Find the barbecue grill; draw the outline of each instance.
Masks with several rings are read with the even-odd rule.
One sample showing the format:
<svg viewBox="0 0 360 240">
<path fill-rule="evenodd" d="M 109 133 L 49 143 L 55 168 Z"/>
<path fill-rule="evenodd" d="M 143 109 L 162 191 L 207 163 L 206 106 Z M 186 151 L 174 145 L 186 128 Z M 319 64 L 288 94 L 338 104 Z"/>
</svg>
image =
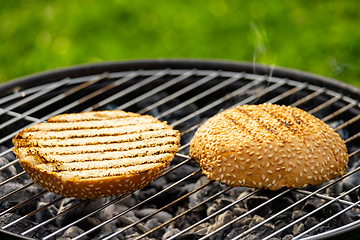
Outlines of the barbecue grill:
<svg viewBox="0 0 360 240">
<path fill-rule="evenodd" d="M 84 65 L 55 70 L 28 76 L 0 85 L 0 239 L 9 239 L 203 239 L 336 239 L 340 236 L 346 239 L 358 239 L 360 235 L 360 176 L 359 152 L 360 148 L 360 133 L 357 126 L 360 118 L 360 89 L 335 80 L 299 71 L 257 64 L 214 60 L 166 59 L 103 63 Z M 57 114 L 98 110 L 117 109 L 151 115 L 166 121 L 181 132 L 181 146 L 170 166 L 159 179 L 143 189 L 127 195 L 95 200 L 67 199 L 44 190 L 34 184 L 23 171 L 12 152 L 12 137 L 23 128 L 41 122 Z M 225 109 L 238 105 L 263 103 L 265 102 L 295 106 L 301 108 L 323 120 L 336 130 L 345 141 L 349 152 L 349 167 L 345 175 L 321 185 L 291 190 L 285 188 L 275 192 L 244 187 L 231 188 L 214 181 L 209 181 L 201 175 L 201 170 L 188 155 L 190 141 L 197 128 L 208 118 Z"/>
</svg>

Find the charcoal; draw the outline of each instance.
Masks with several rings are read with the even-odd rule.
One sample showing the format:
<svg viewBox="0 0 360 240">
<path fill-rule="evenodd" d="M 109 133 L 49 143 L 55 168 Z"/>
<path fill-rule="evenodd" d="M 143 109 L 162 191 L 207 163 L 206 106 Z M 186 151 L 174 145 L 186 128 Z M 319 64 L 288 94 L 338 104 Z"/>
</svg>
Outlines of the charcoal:
<svg viewBox="0 0 360 240">
<path fill-rule="evenodd" d="M 323 201 L 321 199 L 317 198 L 311 198 L 307 200 L 302 208 L 305 212 L 310 212 L 315 210 L 319 208 L 323 203 Z"/>
<path fill-rule="evenodd" d="M 139 195 L 138 196 L 141 201 L 146 199 L 152 196 L 157 193 L 157 190 L 154 188 L 145 188 L 147 189 L 142 189 L 139 191 Z"/>
<path fill-rule="evenodd" d="M 75 208 L 68 211 L 56 218 L 56 223 L 57 221 L 58 226 L 63 226 L 70 223 L 77 219 L 82 217 L 87 214 L 95 210 L 104 204 L 104 199 L 96 199 L 94 200 L 88 200 L 84 202 Z M 83 201 L 84 200 L 72 198 L 65 198 L 61 203 L 61 204 L 59 208 L 58 213 L 60 213 Z"/>
<path fill-rule="evenodd" d="M 45 221 L 55 216 L 58 212 L 58 208 L 57 208 L 53 205 L 51 205 L 43 209 L 42 210 L 35 213 L 35 221 L 40 223 Z M 39 202 L 38 201 L 37 206 L 38 209 L 46 205 L 48 203 L 43 202 Z"/>
<path fill-rule="evenodd" d="M 150 219 L 146 222 L 144 226 L 149 229 L 152 229 L 157 227 L 162 224 L 155 218 L 152 218 Z"/>
<path fill-rule="evenodd" d="M 293 233 L 295 236 L 303 232 L 304 230 L 305 232 L 305 227 L 303 223 L 298 223 L 300 224 L 295 224 L 293 227 Z"/>
<path fill-rule="evenodd" d="M 208 208 L 206 212 L 207 214 L 207 216 L 209 216 L 214 213 L 223 208 L 229 205 L 230 204 L 232 204 L 232 201 L 229 199 L 223 198 L 219 198 L 221 199 L 216 199 L 213 204 L 213 205 Z"/>
<path fill-rule="evenodd" d="M 272 212 L 278 212 L 286 208 L 294 203 L 294 200 L 289 197 L 281 197 L 277 199 L 276 200 L 271 206 Z"/>
<path fill-rule="evenodd" d="M 262 204 L 263 203 L 269 200 L 270 199 L 266 196 L 251 196 L 244 201 L 245 203 L 246 209 L 250 210 L 255 208 Z M 266 205 L 257 210 L 256 213 L 257 214 L 263 217 L 265 217 L 271 214 L 272 212 L 270 204 L 266 204 Z"/>
<path fill-rule="evenodd" d="M 342 208 L 340 204 L 335 202 L 331 204 L 322 209 L 321 211 L 326 218 L 330 218 L 331 217 L 335 214 L 342 210 Z M 334 229 L 336 226 L 336 228 L 349 223 L 352 222 L 350 215 L 346 212 L 345 212 L 332 220 L 330 225 L 334 226 Z"/>
<path fill-rule="evenodd" d="M 168 183 L 169 182 L 175 182 L 187 176 L 192 173 L 196 172 L 199 168 L 197 167 L 192 166 L 188 165 L 184 165 L 179 168 L 169 173 L 164 176 Z"/>
<path fill-rule="evenodd" d="M 307 214 L 307 212 L 302 210 L 297 210 L 293 212 L 292 215 L 292 220 L 295 220 L 302 217 Z"/>
<path fill-rule="evenodd" d="M 215 182 L 207 186 L 200 191 L 198 191 L 193 194 L 189 196 L 189 208 L 191 208 L 196 205 L 200 203 L 217 192 L 218 192 L 219 188 L 219 183 L 217 182 Z M 197 188 L 208 182 L 207 178 L 204 176 L 203 176 L 199 178 L 194 188 Z M 204 208 L 204 204 L 200 207 Z M 199 210 L 200 212 L 201 208 L 200 208 L 196 210 Z"/>
<path fill-rule="evenodd" d="M 295 237 L 291 234 L 289 234 L 285 236 L 281 239 L 284 240 L 290 240 Z"/>
<path fill-rule="evenodd" d="M 279 220 L 275 222 L 274 227 L 274 232 L 279 230 L 282 229 L 281 234 L 280 232 L 281 237 L 283 237 L 287 235 L 292 234 L 293 232 L 291 227 L 288 227 L 289 221 L 285 221 Z"/>
<path fill-rule="evenodd" d="M 258 236 L 254 235 L 248 235 L 243 238 L 241 239 L 244 240 L 255 240 L 259 239 Z"/>
<path fill-rule="evenodd" d="M 225 211 L 225 212 L 220 214 L 215 217 L 215 222 L 211 225 L 208 228 L 207 233 L 210 233 L 221 227 L 222 227 L 232 220 L 234 217 L 234 216 L 230 210 Z M 231 228 L 231 225 L 228 225 L 225 229 L 221 230 L 217 235 L 215 239 L 223 239 L 224 234 L 228 232 Z"/>
<path fill-rule="evenodd" d="M 43 191 L 43 189 L 36 185 L 31 185 L 26 188 L 11 195 L 7 197 L 5 201 L 0 202 L 0 208 L 5 209 L 6 206 L 15 205 L 29 199 L 30 198 L 42 191 Z M 0 196 L 4 196 L 17 190 L 22 187 L 23 187 L 23 184 L 16 182 L 11 181 L 1 186 L 0 187 Z M 36 209 L 37 205 L 36 203 L 37 199 L 33 199 L 25 204 L 23 204 L 21 208 L 17 208 L 15 211 L 16 214 L 22 215 L 27 213 Z"/>
<path fill-rule="evenodd" d="M 167 183 L 166 179 L 167 178 L 161 177 L 157 179 L 148 185 L 150 186 L 148 187 L 154 188 L 158 190 L 162 190 L 163 189 L 163 185 L 164 187 Z"/>
<path fill-rule="evenodd" d="M 308 217 L 305 221 L 305 223 L 304 224 L 306 229 L 308 229 L 318 224 L 320 222 L 314 217 Z"/>
<path fill-rule="evenodd" d="M 274 226 L 268 223 L 266 223 L 262 225 L 258 228 L 254 230 L 252 234 L 256 236 L 258 238 L 256 239 L 260 239 L 264 236 L 267 236 L 273 232 L 274 228 Z"/>
<path fill-rule="evenodd" d="M 67 229 L 66 229 L 64 233 L 62 234 L 60 240 L 61 238 L 66 239 L 70 239 L 76 237 L 81 234 L 84 233 L 84 230 L 76 226 L 72 226 Z M 79 239 L 83 240 L 87 240 L 89 238 L 86 236 L 84 236 Z"/>
<path fill-rule="evenodd" d="M 360 185 L 360 171 L 357 171 L 343 179 L 342 182 L 344 190 L 347 191 L 352 189 Z M 356 201 L 360 199 L 359 196 L 359 191 L 357 190 L 349 193 L 349 196 L 353 199 L 351 200 Z M 354 170 L 360 166 L 360 161 L 354 163 L 354 165 L 350 168 L 346 171 L 349 172 L 350 172 Z"/>
<path fill-rule="evenodd" d="M 175 238 L 175 240 L 197 240 L 201 238 L 203 236 L 195 233 L 188 233 L 186 234 L 182 234 L 182 235 Z"/>
<path fill-rule="evenodd" d="M 248 211 L 244 208 L 236 207 L 233 209 L 233 213 L 237 216 L 240 216 L 246 213 Z"/>
<path fill-rule="evenodd" d="M 135 211 L 134 212 L 137 217 L 142 218 L 150 214 L 154 213 L 157 209 L 153 208 L 143 208 L 143 209 Z"/>
<path fill-rule="evenodd" d="M 16 175 L 17 173 L 17 171 L 14 165 L 11 165 L 7 167 L 0 172 L 5 174 L 5 179 L 8 178 L 9 178 Z M 0 157 L 0 168 L 8 164 L 9 164 L 9 163 L 8 159 L 4 157 Z"/>
<path fill-rule="evenodd" d="M 168 239 L 169 238 L 175 235 L 181 231 L 177 228 L 171 228 L 169 227 L 165 232 L 163 236 L 162 235 L 162 240 Z"/>
<path fill-rule="evenodd" d="M 125 211 L 129 208 L 128 207 L 122 204 L 116 204 L 114 209 L 114 215 L 116 215 Z M 135 216 L 135 212 L 133 211 L 128 211 L 128 212 L 123 215 L 125 216 L 129 216 L 127 217 Z"/>
<path fill-rule="evenodd" d="M 292 218 L 293 212 L 291 211 L 286 211 L 278 215 L 274 218 L 274 222 L 275 222 L 279 220 L 286 222 L 290 222 L 290 221 Z"/>
<path fill-rule="evenodd" d="M 2 156 L 3 157 L 9 162 L 11 162 L 15 160 L 16 158 L 15 154 L 11 151 L 8 152 L 8 153 Z M 5 145 L 0 145 L 0 153 L 2 153 L 8 150 L 10 148 L 3 146 Z"/>
<path fill-rule="evenodd" d="M 6 231 L 15 232 L 13 233 L 21 234 L 24 230 L 29 229 L 37 225 L 38 224 L 26 218 L 18 222 L 7 228 L 6 227 Z M 27 234 L 26 237 L 40 239 L 52 233 L 47 229 L 45 227 L 41 226 L 35 231 L 33 231 Z M 7 213 L 1 216 L 0 217 L 0 228 L 20 218 L 22 216 L 12 213 Z M 53 239 L 55 238 L 50 238 Z"/>
<path fill-rule="evenodd" d="M 340 195 L 343 191 L 343 187 L 344 185 L 342 181 L 341 181 L 337 183 L 330 186 L 331 187 L 326 188 L 326 194 L 330 196 L 334 196 L 335 197 Z"/>
<path fill-rule="evenodd" d="M 161 211 L 154 216 L 160 223 L 164 223 L 168 221 L 174 217 L 169 213 L 165 211 Z"/>
</svg>

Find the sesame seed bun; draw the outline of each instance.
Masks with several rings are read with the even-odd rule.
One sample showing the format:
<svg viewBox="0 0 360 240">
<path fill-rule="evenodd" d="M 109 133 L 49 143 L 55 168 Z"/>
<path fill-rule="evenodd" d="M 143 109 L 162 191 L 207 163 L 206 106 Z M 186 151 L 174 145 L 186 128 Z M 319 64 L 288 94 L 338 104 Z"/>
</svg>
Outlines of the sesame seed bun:
<svg viewBox="0 0 360 240">
<path fill-rule="evenodd" d="M 13 150 L 19 159 L 20 164 L 34 182 L 44 188 L 56 194 L 66 197 L 87 198 L 91 199 L 112 196 L 129 193 L 142 188 L 162 175 L 163 170 L 168 167 L 178 149 L 180 134 L 165 122 L 160 121 L 151 116 L 119 111 L 95 111 L 91 112 L 59 115 L 51 118 L 45 123 L 36 124 L 19 132 L 13 139 L 14 146 Z"/>
<path fill-rule="evenodd" d="M 262 104 L 260 105 L 246 105 L 226 110 L 209 119 L 198 129 L 190 143 L 190 155 L 200 166 L 204 175 L 209 179 L 219 181 L 230 186 L 244 186 L 274 190 L 284 188 L 294 188 L 305 187 L 309 185 L 317 185 L 344 174 L 348 161 L 347 149 L 344 142 L 334 130 L 317 118 L 298 108 L 271 104 Z"/>
</svg>

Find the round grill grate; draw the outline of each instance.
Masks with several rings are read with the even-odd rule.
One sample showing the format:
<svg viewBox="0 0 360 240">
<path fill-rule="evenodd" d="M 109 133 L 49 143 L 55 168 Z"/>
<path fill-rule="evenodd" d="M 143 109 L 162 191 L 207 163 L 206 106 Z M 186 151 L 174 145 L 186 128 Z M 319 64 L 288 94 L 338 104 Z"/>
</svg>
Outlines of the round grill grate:
<svg viewBox="0 0 360 240">
<path fill-rule="evenodd" d="M 18 239 L 54 239 L 71 236 L 75 239 L 203 239 L 301 239 L 331 239 L 341 235 L 345 238 L 357 239 L 360 220 L 359 197 L 360 178 L 358 177 L 360 166 L 358 159 L 360 148 L 360 135 L 357 125 L 360 118 L 360 90 L 338 81 L 294 70 L 239 62 L 186 60 L 153 60 L 105 63 L 72 67 L 42 73 L 11 81 L 0 86 L 0 236 Z M 91 110 L 117 109 L 151 115 L 165 121 L 181 132 L 181 147 L 171 165 L 158 180 L 143 189 L 128 195 L 91 201 L 85 200 L 66 199 L 43 190 L 32 182 L 23 171 L 11 151 L 13 136 L 21 129 L 43 121 L 52 116 L 63 113 L 90 111 Z M 198 126 L 210 117 L 224 109 L 243 104 L 257 104 L 265 102 L 289 105 L 301 108 L 326 122 L 338 132 L 345 141 L 349 151 L 350 159 L 348 174 L 319 186 L 291 190 L 285 189 L 275 192 L 243 187 L 231 188 L 205 179 L 196 163 L 188 157 L 189 143 Z"/>
</svg>

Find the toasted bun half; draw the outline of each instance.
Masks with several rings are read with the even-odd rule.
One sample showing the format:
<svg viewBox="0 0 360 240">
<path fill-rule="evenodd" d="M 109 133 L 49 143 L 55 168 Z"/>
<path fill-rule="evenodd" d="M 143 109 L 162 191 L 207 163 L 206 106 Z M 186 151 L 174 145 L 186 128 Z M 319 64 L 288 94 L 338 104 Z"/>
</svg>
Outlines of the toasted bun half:
<svg viewBox="0 0 360 240">
<path fill-rule="evenodd" d="M 48 190 L 64 197 L 88 198 L 92 199 L 129 193 L 144 187 L 161 175 L 164 169 L 168 167 L 175 154 L 178 150 L 180 134 L 165 122 L 160 121 L 151 116 L 119 111 L 97 111 L 82 113 L 60 115 L 51 118 L 45 123 L 40 123 L 20 131 L 13 139 L 14 146 L 13 150 L 19 159 L 20 164 L 35 183 Z"/>
<path fill-rule="evenodd" d="M 334 130 L 317 118 L 298 108 L 268 104 L 246 105 L 226 110 L 209 119 L 197 130 L 190 144 L 190 155 L 200 166 L 204 175 L 210 179 L 219 181 L 230 186 L 244 186 L 274 190 L 284 188 L 296 188 L 319 184 L 344 174 L 348 161 L 347 149 L 344 142 Z"/>
</svg>

